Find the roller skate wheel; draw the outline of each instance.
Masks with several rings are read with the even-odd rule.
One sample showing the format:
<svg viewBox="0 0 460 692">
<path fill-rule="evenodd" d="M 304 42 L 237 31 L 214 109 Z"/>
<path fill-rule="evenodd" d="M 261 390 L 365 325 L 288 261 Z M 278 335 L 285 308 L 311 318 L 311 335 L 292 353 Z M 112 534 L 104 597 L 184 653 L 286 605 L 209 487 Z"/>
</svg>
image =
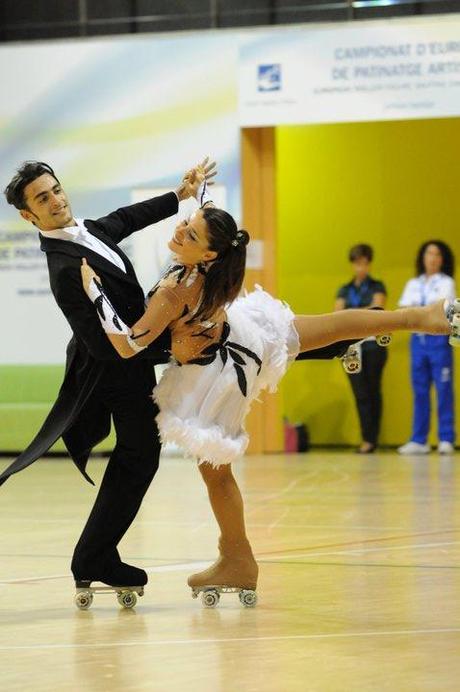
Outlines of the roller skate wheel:
<svg viewBox="0 0 460 692">
<path fill-rule="evenodd" d="M 216 607 L 219 601 L 220 597 L 218 592 L 214 590 L 209 590 L 203 592 L 201 597 L 203 605 L 207 608 L 212 608 Z"/>
<path fill-rule="evenodd" d="M 78 609 L 83 610 L 87 610 L 90 608 L 93 601 L 93 594 L 90 592 L 78 592 L 75 597 L 75 603 Z"/>
<path fill-rule="evenodd" d="M 393 337 L 389 334 L 385 335 L 378 335 L 376 338 L 377 344 L 380 346 L 388 346 L 391 342 Z"/>
<path fill-rule="evenodd" d="M 460 313 L 460 299 L 458 298 L 453 301 L 453 311 L 456 313 Z"/>
<path fill-rule="evenodd" d="M 257 595 L 255 591 L 251 590 L 242 590 L 239 594 L 239 599 L 242 605 L 247 608 L 255 607 L 257 603 Z"/>
<path fill-rule="evenodd" d="M 351 359 L 347 361 L 343 361 L 343 366 L 345 370 L 348 374 L 354 374 L 360 372 L 361 368 L 361 364 L 359 360 L 355 359 L 351 360 Z"/>
<path fill-rule="evenodd" d="M 451 333 L 449 337 L 449 344 L 454 347 L 460 347 L 460 315 L 455 309 L 455 302 L 460 302 L 455 300 L 454 305 L 454 312 L 450 318 L 450 323 Z"/>
<path fill-rule="evenodd" d="M 122 608 L 126 609 L 130 609 L 134 607 L 137 602 L 137 598 L 135 593 L 130 591 L 119 593 L 117 597 L 118 602 Z"/>
</svg>

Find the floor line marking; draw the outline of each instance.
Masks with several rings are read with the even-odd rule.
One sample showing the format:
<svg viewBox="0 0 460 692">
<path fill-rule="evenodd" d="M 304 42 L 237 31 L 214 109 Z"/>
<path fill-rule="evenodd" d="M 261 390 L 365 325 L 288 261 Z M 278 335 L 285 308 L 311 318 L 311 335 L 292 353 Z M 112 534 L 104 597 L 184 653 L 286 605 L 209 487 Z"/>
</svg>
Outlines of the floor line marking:
<svg viewBox="0 0 460 692">
<path fill-rule="evenodd" d="M 292 529 L 311 529 L 332 530 L 351 531 L 355 530 L 374 531 L 382 531 L 386 530 L 397 531 L 407 531 L 409 527 L 403 526 L 390 526 L 350 525 L 329 525 L 305 523 L 287 523 L 285 524 L 278 524 L 279 528 Z M 193 521 L 167 520 L 162 520 L 158 519 L 146 520 L 138 519 L 135 526 L 165 526 L 190 527 L 194 528 Z M 61 526 L 63 523 L 76 525 L 80 525 L 81 521 L 71 518 L 67 518 L 63 517 L 58 519 L 33 518 L 34 524 L 55 524 Z M 11 517 L 6 511 L 0 512 L 0 519 L 10 522 L 30 524 L 31 520 L 30 517 Z M 267 528 L 266 522 L 246 522 L 247 526 L 254 528 Z M 200 526 L 208 526 L 212 528 L 215 526 L 212 519 L 202 521 Z M 455 532 L 460 530 L 460 529 L 444 528 L 440 528 L 438 532 Z M 257 506 L 257 511 L 261 508 Z"/>
<path fill-rule="evenodd" d="M 283 552 L 277 555 L 272 553 L 266 554 L 264 553 L 256 554 L 256 558 L 262 563 L 266 563 L 275 564 L 279 561 L 292 560 L 293 557 L 297 559 L 307 559 L 313 557 L 322 557 L 330 555 L 356 555 L 387 551 L 410 550 L 442 546 L 460 545 L 460 541 L 451 541 L 449 542 L 442 542 L 415 544 L 411 544 L 400 546 L 383 546 L 364 548 L 357 548 L 341 551 L 308 552 L 303 554 L 292 554 L 294 551 Z M 174 563 L 168 563 L 161 565 L 154 565 L 144 569 L 149 573 L 156 573 L 180 571 L 185 571 L 189 569 L 200 569 L 208 566 L 212 562 L 212 558 L 205 560 L 198 560 L 186 562 Z M 27 577 L 10 579 L 4 580 L 0 579 L 0 585 L 27 583 L 66 578 L 70 578 L 70 574 L 59 574 L 47 575 L 39 577 Z M 141 558 L 147 560 L 152 558 Z"/>
<path fill-rule="evenodd" d="M 59 574 L 49 575 L 37 577 L 30 577 L 16 578 L 4 580 L 0 580 L 0 585 L 15 584 L 28 583 L 59 579 L 70 578 L 69 572 L 65 574 Z"/>
<path fill-rule="evenodd" d="M 299 635 L 245 637 L 211 638 L 204 639 L 160 640 L 138 640 L 130 642 L 121 641 L 106 643 L 72 644 L 47 644 L 25 645 L 0 645 L 0 651 L 24 650 L 65 649 L 88 649 L 122 647 L 156 646 L 161 645 L 188 645 L 226 643 L 263 642 L 300 641 L 304 640 L 364 637 L 397 636 L 443 634 L 460 634 L 460 628 L 427 628 L 427 629 L 372 631 L 340 633 L 323 633 Z"/>
<path fill-rule="evenodd" d="M 406 550 L 420 549 L 439 546 L 455 545 L 459 545 L 460 541 L 454 541 L 450 542 L 425 543 L 419 544 L 412 544 L 401 546 L 385 546 L 359 549 L 359 548 L 341 551 L 313 552 L 309 552 L 299 555 L 294 555 L 297 559 L 301 558 L 318 557 L 329 555 L 357 555 L 366 553 L 387 551 Z M 291 554 L 274 556 L 272 554 L 269 559 L 292 559 L 293 555 Z"/>
<path fill-rule="evenodd" d="M 357 546 L 370 543 L 380 543 L 388 541 L 423 537 L 424 536 L 433 536 L 445 533 L 458 533 L 460 529 L 454 528 L 450 529 L 416 533 L 375 538 L 361 539 L 348 542 L 335 543 L 331 544 L 315 545 L 310 547 L 296 548 L 291 549 L 290 552 L 314 550 L 325 548 L 331 548 L 351 546 Z M 268 552 L 264 552 L 263 555 L 271 555 L 272 553 Z"/>
<path fill-rule="evenodd" d="M 201 569 L 209 566 L 212 561 L 211 559 L 203 561 L 205 560 L 188 562 L 172 563 L 161 565 L 148 567 L 144 568 L 147 573 L 179 572 L 194 569 Z M 29 583 L 61 579 L 72 579 L 71 574 L 67 573 L 65 574 L 59 574 L 47 575 L 36 577 L 28 577 L 16 578 L 4 580 L 0 580 L 0 585 Z"/>
<path fill-rule="evenodd" d="M 279 563 L 275 560 L 266 560 L 258 563 L 260 564 L 279 564 L 303 567 L 329 567 L 364 568 L 406 569 L 449 570 L 460 570 L 460 565 L 447 565 L 413 564 L 383 563 L 375 562 L 366 562 L 312 561 L 305 562 L 301 561 L 297 562 L 295 560 L 281 563 Z"/>
<path fill-rule="evenodd" d="M 291 509 L 290 507 L 286 507 L 279 517 L 272 522 L 268 527 L 268 531 L 270 531 L 281 524 L 282 520 L 290 513 Z"/>
<path fill-rule="evenodd" d="M 260 510 L 262 505 L 263 508 L 268 501 L 276 499 L 286 494 L 302 481 L 306 479 L 314 477 L 319 474 L 319 470 L 312 470 L 308 472 L 303 474 L 299 477 L 293 480 L 280 490 L 276 491 L 276 492 L 264 495 L 260 498 L 255 501 L 257 503 L 255 507 L 247 513 L 247 517 L 248 516 Z"/>
</svg>

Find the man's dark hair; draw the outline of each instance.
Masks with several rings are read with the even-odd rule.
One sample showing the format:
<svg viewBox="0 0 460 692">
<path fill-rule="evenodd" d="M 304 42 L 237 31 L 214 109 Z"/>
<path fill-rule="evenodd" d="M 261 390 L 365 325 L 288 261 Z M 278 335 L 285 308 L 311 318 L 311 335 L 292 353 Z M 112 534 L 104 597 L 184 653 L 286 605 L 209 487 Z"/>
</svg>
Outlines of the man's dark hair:
<svg viewBox="0 0 460 692">
<path fill-rule="evenodd" d="M 429 240 L 422 244 L 418 251 L 416 261 L 416 276 L 419 276 L 425 273 L 424 261 L 424 255 L 426 250 L 429 245 L 435 245 L 439 250 L 442 256 L 442 264 L 440 270 L 440 272 L 452 277 L 454 276 L 455 268 L 455 260 L 453 252 L 447 244 L 439 240 Z"/>
<path fill-rule="evenodd" d="M 371 263 L 373 259 L 373 250 L 370 245 L 361 243 L 353 246 L 350 250 L 348 256 L 349 261 L 352 262 L 362 258 L 366 258 Z"/>
<path fill-rule="evenodd" d="M 50 174 L 59 184 L 59 182 L 52 168 L 46 163 L 38 161 L 25 161 L 18 169 L 16 173 L 4 191 L 8 203 L 15 206 L 19 210 L 28 209 L 25 199 L 24 193 L 25 187 L 43 174 Z"/>
</svg>

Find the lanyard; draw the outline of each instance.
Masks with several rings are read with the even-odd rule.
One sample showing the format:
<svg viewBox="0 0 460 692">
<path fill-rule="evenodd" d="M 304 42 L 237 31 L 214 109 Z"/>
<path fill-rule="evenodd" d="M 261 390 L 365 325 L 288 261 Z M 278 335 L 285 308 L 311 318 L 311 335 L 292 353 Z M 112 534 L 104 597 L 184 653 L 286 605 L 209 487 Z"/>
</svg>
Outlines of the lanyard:
<svg viewBox="0 0 460 692">
<path fill-rule="evenodd" d="M 421 305 L 424 306 L 428 304 L 429 292 L 433 290 L 439 282 L 439 277 L 434 276 L 432 281 L 425 280 L 421 276 L 420 279 Z"/>
<path fill-rule="evenodd" d="M 348 302 L 351 307 L 356 308 L 362 306 L 362 301 L 363 295 L 367 290 L 368 279 L 365 279 L 361 285 L 357 288 L 353 283 L 349 288 L 348 293 Z"/>
</svg>

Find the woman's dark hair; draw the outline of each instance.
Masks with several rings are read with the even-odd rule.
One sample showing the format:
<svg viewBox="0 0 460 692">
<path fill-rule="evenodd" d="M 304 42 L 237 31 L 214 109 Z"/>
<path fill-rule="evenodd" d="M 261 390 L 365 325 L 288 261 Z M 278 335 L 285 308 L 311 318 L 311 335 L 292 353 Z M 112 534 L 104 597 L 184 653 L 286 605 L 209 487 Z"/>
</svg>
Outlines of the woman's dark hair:
<svg viewBox="0 0 460 692">
<path fill-rule="evenodd" d="M 24 194 L 25 187 L 43 174 L 50 174 L 59 184 L 59 182 L 52 168 L 46 163 L 38 161 L 25 161 L 18 169 L 15 175 L 5 189 L 4 192 L 8 203 L 15 206 L 19 210 L 28 209 L 25 199 Z"/>
<path fill-rule="evenodd" d="M 246 230 L 239 230 L 233 217 L 227 212 L 221 209 L 213 207 L 203 207 L 203 215 L 207 228 L 209 249 L 217 253 L 217 258 L 213 261 L 206 274 L 203 291 L 203 296 L 200 306 L 193 318 L 202 320 L 209 319 L 217 309 L 235 300 L 241 289 L 244 277 L 246 261 L 246 246 L 251 238 Z"/>
<path fill-rule="evenodd" d="M 352 262 L 362 258 L 366 258 L 370 262 L 372 262 L 373 256 L 373 250 L 370 245 L 361 243 L 353 246 L 350 250 L 348 256 L 349 261 Z"/>
<path fill-rule="evenodd" d="M 449 276 L 453 277 L 455 270 L 455 260 L 453 252 L 447 244 L 439 240 L 429 240 L 422 244 L 418 251 L 416 259 L 416 276 L 419 276 L 425 273 L 424 261 L 424 255 L 429 245 L 435 245 L 439 250 L 442 256 L 442 265 L 439 271 Z"/>
</svg>

